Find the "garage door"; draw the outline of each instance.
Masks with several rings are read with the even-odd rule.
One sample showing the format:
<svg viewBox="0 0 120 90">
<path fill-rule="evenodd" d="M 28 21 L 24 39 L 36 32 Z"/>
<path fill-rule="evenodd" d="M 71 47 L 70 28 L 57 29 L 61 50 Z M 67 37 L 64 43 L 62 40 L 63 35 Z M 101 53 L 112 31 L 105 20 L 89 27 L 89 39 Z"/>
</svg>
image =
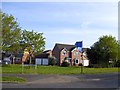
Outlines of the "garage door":
<svg viewBox="0 0 120 90">
<path fill-rule="evenodd" d="M 48 65 L 48 59 L 43 59 L 43 65 Z"/>
<path fill-rule="evenodd" d="M 40 58 L 36 58 L 36 63 L 37 65 L 41 65 L 42 61 L 41 63 L 42 59 Z"/>
</svg>

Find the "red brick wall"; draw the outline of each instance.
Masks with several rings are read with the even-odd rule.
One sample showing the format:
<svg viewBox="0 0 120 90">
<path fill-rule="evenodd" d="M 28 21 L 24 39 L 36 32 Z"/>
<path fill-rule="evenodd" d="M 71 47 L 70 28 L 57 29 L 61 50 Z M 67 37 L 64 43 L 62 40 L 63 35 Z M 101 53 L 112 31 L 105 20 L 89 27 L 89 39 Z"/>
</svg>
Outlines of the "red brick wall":
<svg viewBox="0 0 120 90">
<path fill-rule="evenodd" d="M 60 65 L 60 52 L 57 50 L 59 50 L 58 47 L 54 47 L 53 52 L 52 50 L 52 55 L 55 56 L 57 60 L 57 64 Z"/>
<path fill-rule="evenodd" d="M 71 52 L 72 54 L 71 53 L 72 58 L 71 56 L 72 62 L 72 66 L 74 62 L 75 57 L 76 58 L 80 59 L 79 60 L 78 62 L 80 63 L 82 53 L 81 53 L 76 49 L 75 49 Z M 78 52 L 78 56 L 73 55 L 75 54 L 73 53 Z"/>
<path fill-rule="evenodd" d="M 49 53 L 50 56 L 52 56 L 52 50 L 50 50 Z"/>
<path fill-rule="evenodd" d="M 69 51 L 66 50 L 67 52 L 64 56 L 61 50 L 60 54 L 60 65 L 61 65 L 65 57 L 69 57 Z"/>
</svg>

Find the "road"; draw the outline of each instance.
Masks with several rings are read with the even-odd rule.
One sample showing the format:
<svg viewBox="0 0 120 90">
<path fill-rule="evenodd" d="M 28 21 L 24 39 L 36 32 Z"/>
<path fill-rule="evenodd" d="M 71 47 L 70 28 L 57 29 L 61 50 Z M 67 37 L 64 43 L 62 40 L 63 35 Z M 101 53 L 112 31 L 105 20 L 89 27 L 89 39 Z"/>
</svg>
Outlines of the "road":
<svg viewBox="0 0 120 90">
<path fill-rule="evenodd" d="M 76 75 L 34 75 L 20 74 L 14 75 L 16 74 L 5 74 L 2 76 L 12 76 L 23 77 L 27 79 L 27 82 L 22 84 L 14 83 L 8 83 L 6 82 L 2 83 L 2 88 L 118 88 L 119 79 L 118 77 L 118 73 L 113 73 L 111 74 L 104 74 L 88 75 L 84 74 Z"/>
</svg>

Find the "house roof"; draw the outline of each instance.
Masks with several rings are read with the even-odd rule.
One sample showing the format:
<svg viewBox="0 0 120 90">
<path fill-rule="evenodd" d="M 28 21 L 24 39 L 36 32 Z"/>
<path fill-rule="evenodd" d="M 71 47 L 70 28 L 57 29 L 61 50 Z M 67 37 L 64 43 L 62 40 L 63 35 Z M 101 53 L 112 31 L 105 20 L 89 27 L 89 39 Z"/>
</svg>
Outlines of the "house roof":
<svg viewBox="0 0 120 90">
<path fill-rule="evenodd" d="M 86 52 L 89 48 L 82 48 L 82 50 Z"/>
<path fill-rule="evenodd" d="M 52 50 L 46 50 L 42 52 L 45 53 L 47 53 Z"/>
<path fill-rule="evenodd" d="M 73 50 L 75 47 L 75 45 L 63 44 L 59 44 L 57 43 L 54 48 L 57 47 L 59 50 L 60 51 L 64 48 L 65 48 L 69 51 Z"/>
<path fill-rule="evenodd" d="M 47 53 L 43 53 L 36 55 L 35 58 L 48 58 L 49 54 Z"/>
</svg>

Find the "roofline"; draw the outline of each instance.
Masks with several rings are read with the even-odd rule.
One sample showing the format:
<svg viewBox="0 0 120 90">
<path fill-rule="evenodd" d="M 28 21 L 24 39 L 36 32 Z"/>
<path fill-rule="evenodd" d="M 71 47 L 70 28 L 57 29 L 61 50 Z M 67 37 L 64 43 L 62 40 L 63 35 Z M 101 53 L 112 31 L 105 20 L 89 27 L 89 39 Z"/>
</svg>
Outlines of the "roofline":
<svg viewBox="0 0 120 90">
<path fill-rule="evenodd" d="M 65 44 L 57 43 L 54 45 L 67 45 L 74 46 L 76 45 L 69 44 Z"/>
</svg>

